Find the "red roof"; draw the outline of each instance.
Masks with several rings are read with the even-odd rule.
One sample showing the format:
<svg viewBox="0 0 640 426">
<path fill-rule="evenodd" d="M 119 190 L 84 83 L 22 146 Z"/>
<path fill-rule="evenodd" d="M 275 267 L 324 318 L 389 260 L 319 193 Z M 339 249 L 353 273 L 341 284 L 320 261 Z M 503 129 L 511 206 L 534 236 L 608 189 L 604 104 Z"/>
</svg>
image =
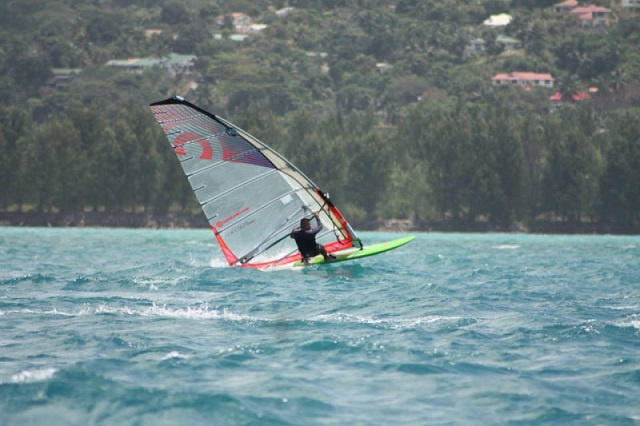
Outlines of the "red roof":
<svg viewBox="0 0 640 426">
<path fill-rule="evenodd" d="M 573 9 L 570 13 L 575 14 L 589 14 L 599 12 L 605 13 L 609 13 L 612 11 L 611 10 L 604 7 L 596 6 L 591 6 L 581 7 L 577 7 Z"/>
<path fill-rule="evenodd" d="M 511 73 L 500 73 L 495 75 L 491 80 L 522 80 L 526 81 L 541 80 L 554 80 L 550 73 L 545 73 L 523 72 L 513 72 Z"/>
<path fill-rule="evenodd" d="M 571 95 L 572 99 L 577 102 L 578 101 L 587 100 L 591 98 L 591 97 L 588 93 L 584 92 L 579 92 Z M 557 92 L 549 98 L 550 100 L 555 101 L 562 101 L 563 99 L 561 92 Z"/>
</svg>

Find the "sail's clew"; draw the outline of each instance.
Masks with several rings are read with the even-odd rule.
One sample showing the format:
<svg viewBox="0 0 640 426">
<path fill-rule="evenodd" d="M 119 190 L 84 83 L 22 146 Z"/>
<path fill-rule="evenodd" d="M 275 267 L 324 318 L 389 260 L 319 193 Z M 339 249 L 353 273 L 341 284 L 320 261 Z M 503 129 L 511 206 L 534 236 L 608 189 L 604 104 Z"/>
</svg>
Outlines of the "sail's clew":
<svg viewBox="0 0 640 426">
<path fill-rule="evenodd" d="M 359 240 L 344 217 L 327 196 L 297 168 L 279 154 L 257 139 L 231 123 L 192 104 L 179 97 L 175 97 L 151 104 L 151 108 L 176 154 L 229 265 L 261 268 L 290 264 L 300 259 L 294 240 L 288 237 L 302 217 L 310 217 L 313 212 L 319 211 L 324 228 L 317 236 L 317 241 L 325 246 L 329 253 L 360 245 Z"/>
</svg>

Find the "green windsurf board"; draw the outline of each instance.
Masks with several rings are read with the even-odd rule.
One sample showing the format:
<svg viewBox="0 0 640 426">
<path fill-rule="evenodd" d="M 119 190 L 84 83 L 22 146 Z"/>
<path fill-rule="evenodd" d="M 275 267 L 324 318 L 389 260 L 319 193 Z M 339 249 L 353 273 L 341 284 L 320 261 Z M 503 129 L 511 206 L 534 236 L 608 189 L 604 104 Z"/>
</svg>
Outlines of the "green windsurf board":
<svg viewBox="0 0 640 426">
<path fill-rule="evenodd" d="M 318 255 L 310 259 L 309 260 L 309 265 L 315 265 L 327 263 L 334 263 L 353 260 L 380 254 L 400 247 L 408 243 L 414 239 L 414 236 L 409 236 L 381 243 L 374 244 L 366 246 L 361 249 L 357 248 L 351 248 L 331 253 L 337 258 L 326 262 L 325 262 L 322 255 Z M 302 261 L 298 261 L 292 264 L 295 267 L 300 267 L 305 266 Z"/>
</svg>

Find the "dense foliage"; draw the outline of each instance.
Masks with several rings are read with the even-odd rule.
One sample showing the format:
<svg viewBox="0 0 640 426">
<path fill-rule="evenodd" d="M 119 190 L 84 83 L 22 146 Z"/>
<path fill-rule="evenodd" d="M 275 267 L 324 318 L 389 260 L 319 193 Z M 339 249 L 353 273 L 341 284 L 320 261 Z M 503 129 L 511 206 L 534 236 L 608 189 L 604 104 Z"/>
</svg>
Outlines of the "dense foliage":
<svg viewBox="0 0 640 426">
<path fill-rule="evenodd" d="M 629 230 L 640 231 L 640 15 L 605 1 L 595 2 L 612 9 L 614 18 L 609 29 L 586 29 L 568 16 L 553 11 L 555 1 L 489 0 L 443 2 L 434 0 L 283 1 L 215 0 L 24 0 L 0 4 L 0 211 L 163 211 L 195 208 L 194 199 L 173 155 L 146 104 L 176 94 L 227 117 L 285 155 L 331 195 L 349 217 L 357 220 L 390 218 L 445 219 L 469 224 L 482 219 L 506 230 L 514 223 L 540 220 L 613 222 Z M 550 103 L 548 88 L 492 87 L 490 78 L 496 73 L 513 71 L 551 72 L 564 99 L 590 87 L 599 89 L 589 101 Z M 166 76 L 158 66 L 137 74 L 104 65 L 108 60 L 132 57 L 165 56 L 170 52 L 198 55 L 194 73 Z M 241 42 L 232 40 L 232 19 L 218 16 L 240 11 L 269 27 Z M 82 68 L 66 88 L 55 90 L 47 86 L 54 68 Z M 501 29 L 483 27 L 483 20 L 496 13 L 511 13 L 513 22 Z M 488 42 L 486 52 L 474 55 L 463 54 L 468 41 L 479 36 Z M 496 40 L 499 33 L 521 40 L 523 49 L 507 52 Z M 287 5 L 295 8 L 288 15 L 274 13 Z M 150 36 L 144 33 L 150 27 L 163 32 Z"/>
</svg>

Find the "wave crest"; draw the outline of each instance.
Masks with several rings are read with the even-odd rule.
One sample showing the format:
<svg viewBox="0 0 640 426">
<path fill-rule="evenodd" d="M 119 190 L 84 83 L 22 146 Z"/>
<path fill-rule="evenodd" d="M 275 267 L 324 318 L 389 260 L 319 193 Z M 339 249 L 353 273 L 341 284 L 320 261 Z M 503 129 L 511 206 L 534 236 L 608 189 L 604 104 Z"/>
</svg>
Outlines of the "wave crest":
<svg viewBox="0 0 640 426">
<path fill-rule="evenodd" d="M 53 367 L 49 368 L 33 370 L 24 370 L 11 376 L 11 382 L 16 383 L 31 383 L 36 382 L 45 381 L 53 377 L 58 370 Z"/>
</svg>

